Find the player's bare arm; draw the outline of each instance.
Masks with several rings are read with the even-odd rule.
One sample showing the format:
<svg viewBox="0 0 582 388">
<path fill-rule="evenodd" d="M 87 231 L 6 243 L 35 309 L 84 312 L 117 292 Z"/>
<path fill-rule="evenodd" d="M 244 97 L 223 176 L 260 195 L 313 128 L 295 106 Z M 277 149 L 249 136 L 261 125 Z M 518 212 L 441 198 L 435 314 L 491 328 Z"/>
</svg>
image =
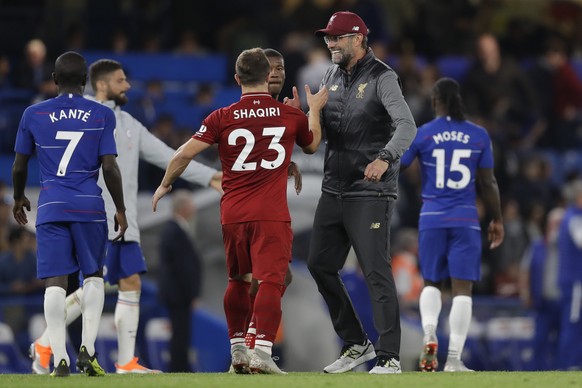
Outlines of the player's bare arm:
<svg viewBox="0 0 582 388">
<path fill-rule="evenodd" d="M 125 213 L 125 207 L 123 195 L 123 191 L 121 173 L 117 164 L 115 155 L 103 155 L 101 159 L 103 175 L 104 180 L 116 207 L 116 213 L 114 217 L 115 227 L 118 234 L 112 241 L 116 241 L 122 238 L 128 226 L 128 224 Z"/>
<path fill-rule="evenodd" d="M 181 175 L 189 164 L 192 159 L 201 152 L 210 147 L 210 144 L 194 139 L 190 139 L 190 140 L 178 148 L 171 159 L 166 170 L 164 177 L 160 185 L 155 192 L 152 201 L 152 206 L 154 213 L 156 210 L 158 201 L 164 196 L 171 191 L 172 185 Z"/>
<path fill-rule="evenodd" d="M 489 225 L 488 230 L 488 237 L 491 249 L 497 248 L 503 242 L 504 234 L 503 220 L 501 211 L 499 190 L 497 182 L 492 169 L 478 169 L 478 176 L 482 191 L 483 200 L 487 209 L 492 216 L 492 220 Z"/>
<path fill-rule="evenodd" d="M 305 85 L 305 91 L 309 108 L 309 127 L 313 134 L 313 140 L 311 144 L 301 149 L 307 154 L 312 154 L 316 152 L 322 138 L 321 117 L 321 111 L 327 102 L 328 98 L 328 90 L 324 85 L 316 94 L 312 94 L 308 85 Z"/>
<path fill-rule="evenodd" d="M 31 209 L 30 202 L 25 195 L 25 188 L 28 170 L 28 161 L 31 156 L 19 153 L 16 153 L 15 159 L 12 170 L 12 176 L 14 192 L 14 198 L 13 213 L 14 217 L 18 224 L 23 225 L 28 222 L 26 213 L 24 209 L 30 211 Z"/>
</svg>

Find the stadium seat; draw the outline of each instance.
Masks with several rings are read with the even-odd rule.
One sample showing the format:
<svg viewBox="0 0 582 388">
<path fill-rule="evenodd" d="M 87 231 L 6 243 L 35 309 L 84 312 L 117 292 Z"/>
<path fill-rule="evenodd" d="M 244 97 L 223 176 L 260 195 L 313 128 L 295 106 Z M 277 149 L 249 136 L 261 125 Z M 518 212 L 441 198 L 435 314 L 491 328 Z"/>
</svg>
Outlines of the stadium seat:
<svg viewBox="0 0 582 388">
<path fill-rule="evenodd" d="M 445 56 L 437 60 L 437 67 L 439 68 L 440 72 L 443 77 L 449 77 L 461 82 L 470 66 L 471 62 L 468 58 L 459 56 Z"/>
<path fill-rule="evenodd" d="M 228 336 L 228 332 L 225 321 L 201 309 L 197 309 L 192 316 L 192 338 L 191 343 L 190 362 L 193 370 L 199 372 L 223 372 L 229 369 L 230 361 L 230 346 Z M 146 324 L 145 331 L 149 358 L 152 367 L 167 372 L 170 359 L 168 348 L 169 341 L 171 337 L 171 328 L 169 320 L 165 317 L 151 318 Z"/>
<path fill-rule="evenodd" d="M 119 61 L 123 66 L 130 80 L 136 80 L 143 81 L 156 80 L 190 82 L 209 82 L 224 83 L 226 79 L 227 72 L 226 72 L 227 60 L 225 55 L 179 55 L 171 53 L 159 53 L 155 54 L 139 53 L 133 53 L 117 54 L 107 51 L 85 51 L 83 54 L 89 64 L 101 58 L 108 58 Z"/>
<path fill-rule="evenodd" d="M 13 332 L 7 324 L 0 322 L 0 373 L 30 373 L 30 363 L 28 363 L 20 351 L 15 341 Z"/>
</svg>

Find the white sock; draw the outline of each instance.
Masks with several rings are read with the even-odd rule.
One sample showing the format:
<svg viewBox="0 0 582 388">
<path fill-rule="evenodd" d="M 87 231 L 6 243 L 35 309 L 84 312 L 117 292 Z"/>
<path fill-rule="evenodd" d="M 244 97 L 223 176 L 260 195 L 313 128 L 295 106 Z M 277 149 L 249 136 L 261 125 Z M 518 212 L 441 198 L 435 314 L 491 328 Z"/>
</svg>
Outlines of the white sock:
<svg viewBox="0 0 582 388">
<path fill-rule="evenodd" d="M 272 353 L 273 342 L 268 341 L 264 340 L 258 340 L 258 338 L 255 342 L 255 350 L 259 349 L 260 350 L 266 353 L 271 357 Z"/>
<path fill-rule="evenodd" d="M 79 288 L 73 293 L 66 297 L 65 301 L 66 307 L 66 327 L 75 320 L 81 315 L 81 306 L 80 306 L 82 294 L 82 288 Z M 48 329 L 45 329 L 41 336 L 36 340 L 40 345 L 45 346 L 50 346 L 49 338 L 48 333 Z"/>
<path fill-rule="evenodd" d="M 66 330 L 65 319 L 66 311 L 65 304 L 66 292 L 63 288 L 54 286 L 46 288 L 44 298 L 44 314 L 47 325 L 47 330 L 50 344 L 54 357 L 53 363 L 55 368 L 61 360 L 65 359 L 68 365 L 70 365 L 70 360 L 66 350 Z"/>
<path fill-rule="evenodd" d="M 453 298 L 452 305 L 449 317 L 450 332 L 450 336 L 448 352 L 448 358 L 460 359 L 471 322 L 472 312 L 472 297 L 461 295 Z"/>
<path fill-rule="evenodd" d="M 118 342 L 118 365 L 124 365 L 130 362 L 134 358 L 135 350 L 136 335 L 139 321 L 139 304 L 141 291 L 119 291 L 114 317 L 117 332 Z"/>
<path fill-rule="evenodd" d="M 438 288 L 431 286 L 425 286 L 421 292 L 419 300 L 419 307 L 421 316 L 422 326 L 425 338 L 431 336 L 435 336 L 438 323 L 439 316 L 442 308 L 441 293 Z"/>
<path fill-rule="evenodd" d="M 95 341 L 97 336 L 104 303 L 104 282 L 103 278 L 95 277 L 89 277 L 84 280 L 83 285 L 83 292 L 81 302 L 81 307 L 83 318 L 82 337 L 82 341 L 81 345 L 86 347 L 87 351 L 90 356 L 93 356 L 95 352 Z"/>
</svg>

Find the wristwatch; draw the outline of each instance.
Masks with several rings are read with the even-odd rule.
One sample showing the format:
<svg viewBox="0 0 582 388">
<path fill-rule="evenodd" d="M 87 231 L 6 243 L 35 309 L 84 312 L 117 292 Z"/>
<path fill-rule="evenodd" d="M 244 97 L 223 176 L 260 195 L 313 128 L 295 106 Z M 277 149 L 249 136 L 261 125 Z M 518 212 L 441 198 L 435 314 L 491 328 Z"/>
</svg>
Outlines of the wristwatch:
<svg viewBox="0 0 582 388">
<path fill-rule="evenodd" d="M 386 149 L 382 149 L 378 152 L 377 159 L 378 159 L 386 162 L 390 164 L 393 162 L 393 158 L 389 151 Z"/>
</svg>

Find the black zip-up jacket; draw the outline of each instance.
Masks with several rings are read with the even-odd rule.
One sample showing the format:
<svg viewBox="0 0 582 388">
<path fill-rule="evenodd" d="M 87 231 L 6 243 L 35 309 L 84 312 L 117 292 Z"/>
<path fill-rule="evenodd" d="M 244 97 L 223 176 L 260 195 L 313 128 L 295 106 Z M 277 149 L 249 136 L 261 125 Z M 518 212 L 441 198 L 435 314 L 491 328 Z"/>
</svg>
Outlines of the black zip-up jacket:
<svg viewBox="0 0 582 388">
<path fill-rule="evenodd" d="M 369 48 L 367 54 L 357 63 L 349 74 L 336 65 L 330 67 L 323 78 L 322 85 L 326 85 L 329 92 L 328 101 L 322 111 L 322 123 L 326 136 L 326 147 L 322 191 L 342 197 L 397 197 L 397 179 L 400 166 L 399 159 L 415 138 L 417 129 L 413 117 L 401 91 L 401 84 L 398 76 L 393 69 L 376 58 Z M 379 182 L 364 181 L 365 167 L 377 158 L 378 152 L 385 148 L 389 153 L 391 161 L 390 166 Z"/>
</svg>

